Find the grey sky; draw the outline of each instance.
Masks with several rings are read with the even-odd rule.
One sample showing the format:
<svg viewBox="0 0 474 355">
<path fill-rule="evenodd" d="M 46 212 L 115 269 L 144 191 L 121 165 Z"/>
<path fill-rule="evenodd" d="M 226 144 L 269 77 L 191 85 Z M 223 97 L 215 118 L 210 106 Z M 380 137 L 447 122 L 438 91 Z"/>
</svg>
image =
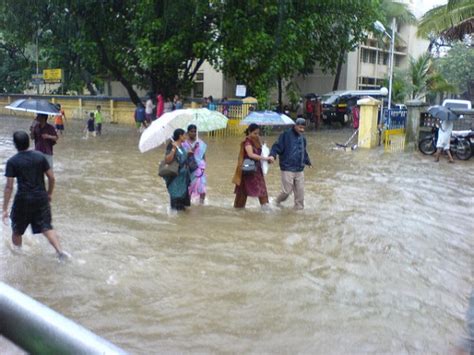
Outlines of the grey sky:
<svg viewBox="0 0 474 355">
<path fill-rule="evenodd" d="M 443 5 L 447 3 L 447 0 L 408 0 L 411 4 L 411 8 L 413 12 L 417 17 L 418 18 L 420 17 L 429 10 L 436 6 Z"/>
</svg>

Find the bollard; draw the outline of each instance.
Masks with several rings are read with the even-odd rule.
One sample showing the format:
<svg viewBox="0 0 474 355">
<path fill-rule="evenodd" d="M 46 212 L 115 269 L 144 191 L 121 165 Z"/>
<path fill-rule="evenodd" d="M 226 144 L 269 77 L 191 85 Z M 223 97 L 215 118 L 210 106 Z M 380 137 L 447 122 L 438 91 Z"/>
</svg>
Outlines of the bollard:
<svg viewBox="0 0 474 355">
<path fill-rule="evenodd" d="M 123 350 L 79 325 L 15 289 L 5 284 L 0 281 L 0 333 L 18 346 L 30 353 L 51 354 L 127 354 Z"/>
<path fill-rule="evenodd" d="M 376 147 L 377 143 L 378 135 L 377 120 L 378 116 L 378 110 L 381 102 L 371 97 L 358 100 L 357 103 L 360 107 L 359 133 L 358 138 L 358 148 L 372 148 Z"/>
</svg>

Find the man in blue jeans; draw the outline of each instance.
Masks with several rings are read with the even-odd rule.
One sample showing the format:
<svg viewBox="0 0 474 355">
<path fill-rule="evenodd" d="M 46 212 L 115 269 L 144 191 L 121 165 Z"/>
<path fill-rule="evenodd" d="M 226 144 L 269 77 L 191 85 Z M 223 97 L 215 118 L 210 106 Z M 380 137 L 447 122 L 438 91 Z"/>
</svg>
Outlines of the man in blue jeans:
<svg viewBox="0 0 474 355">
<path fill-rule="evenodd" d="M 311 163 L 306 148 L 306 139 L 303 134 L 304 134 L 306 122 L 304 118 L 297 118 L 294 127 L 282 133 L 273 145 L 270 154 L 274 159 L 278 155 L 280 160 L 279 163 L 281 172 L 282 190 L 276 200 L 277 207 L 287 199 L 292 192 L 294 193 L 294 210 L 302 210 L 304 207 L 304 169 L 306 165 L 311 167 Z"/>
<path fill-rule="evenodd" d="M 54 174 L 47 160 L 43 154 L 37 151 L 29 150 L 29 138 L 27 133 L 23 131 L 16 131 L 13 136 L 14 144 L 18 151 L 18 153 L 9 159 L 6 165 L 5 174 L 7 181 L 4 191 L 4 197 L 2 219 L 6 225 L 8 221 L 8 207 L 13 190 L 13 185 L 16 177 L 18 187 L 10 215 L 12 231 L 12 243 L 20 248 L 22 244 L 22 236 L 30 223 L 34 234 L 41 233 L 47 238 L 50 243 L 55 249 L 60 259 L 66 258 L 70 255 L 62 251 L 57 234 L 51 224 L 51 212 L 50 203 L 55 183 Z M 44 175 L 46 175 L 48 182 L 48 190 L 46 190 L 44 180 Z"/>
</svg>

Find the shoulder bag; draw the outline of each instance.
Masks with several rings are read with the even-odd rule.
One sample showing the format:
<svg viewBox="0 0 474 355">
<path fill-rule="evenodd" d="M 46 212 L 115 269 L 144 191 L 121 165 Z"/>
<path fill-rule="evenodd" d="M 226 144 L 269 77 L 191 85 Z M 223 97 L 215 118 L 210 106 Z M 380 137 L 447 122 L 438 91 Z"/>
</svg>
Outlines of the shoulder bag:
<svg viewBox="0 0 474 355">
<path fill-rule="evenodd" d="M 179 169 L 179 162 L 175 159 L 170 163 L 166 163 L 165 160 L 162 160 L 159 165 L 158 174 L 159 176 L 164 178 L 175 177 L 178 175 Z"/>
<path fill-rule="evenodd" d="M 257 168 L 256 161 L 248 158 L 245 158 L 242 165 L 242 173 L 245 174 L 251 174 L 256 172 L 257 170 Z"/>
</svg>

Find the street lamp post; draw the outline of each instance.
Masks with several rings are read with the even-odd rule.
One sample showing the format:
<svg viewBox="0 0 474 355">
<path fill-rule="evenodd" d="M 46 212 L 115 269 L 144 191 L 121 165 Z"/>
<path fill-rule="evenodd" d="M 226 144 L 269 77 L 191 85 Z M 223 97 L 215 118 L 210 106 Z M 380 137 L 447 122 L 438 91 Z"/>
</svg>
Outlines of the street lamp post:
<svg viewBox="0 0 474 355">
<path fill-rule="evenodd" d="M 386 30 L 382 23 L 379 21 L 375 21 L 374 24 L 375 29 L 385 34 L 385 35 L 391 39 L 389 56 L 390 57 L 389 64 L 389 77 L 388 100 L 388 118 L 390 123 L 392 92 L 393 75 L 394 61 L 394 53 L 395 35 L 396 21 L 394 17 L 391 24 L 392 34 L 390 35 Z"/>
</svg>

